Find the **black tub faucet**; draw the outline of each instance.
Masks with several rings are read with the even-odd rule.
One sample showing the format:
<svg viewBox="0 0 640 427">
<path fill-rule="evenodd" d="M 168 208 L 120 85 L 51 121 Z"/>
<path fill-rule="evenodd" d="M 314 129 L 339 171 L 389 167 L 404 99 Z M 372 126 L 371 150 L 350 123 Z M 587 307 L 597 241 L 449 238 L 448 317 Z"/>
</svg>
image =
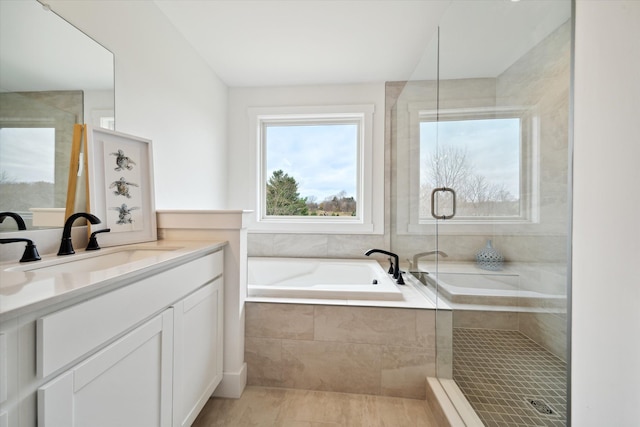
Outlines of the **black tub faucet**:
<svg viewBox="0 0 640 427">
<path fill-rule="evenodd" d="M 41 259 L 36 247 L 32 240 L 24 238 L 8 238 L 4 239 L 0 239 L 0 244 L 14 243 L 21 242 L 26 242 L 26 246 L 20 262 L 27 262 L 36 261 Z"/>
<path fill-rule="evenodd" d="M 61 243 L 57 256 L 74 254 L 75 252 L 72 245 L 71 236 L 71 230 L 73 222 L 77 219 L 81 217 L 85 218 L 92 224 L 98 224 L 102 221 L 96 216 L 89 213 L 81 212 L 70 215 L 69 217 L 65 222 Z"/>
<path fill-rule="evenodd" d="M 395 262 L 392 262 L 393 268 L 393 278 L 396 279 L 398 284 L 404 284 L 404 279 L 403 281 L 402 275 L 399 269 L 399 258 L 397 254 L 385 250 L 379 249 L 371 249 L 366 251 L 364 255 L 369 256 L 374 253 L 380 253 L 392 257 Z"/>
<path fill-rule="evenodd" d="M 0 212 L 0 223 L 2 223 L 6 217 L 11 217 L 14 219 L 18 226 L 18 230 L 26 230 L 26 225 L 23 219 L 19 214 L 12 212 Z"/>
</svg>

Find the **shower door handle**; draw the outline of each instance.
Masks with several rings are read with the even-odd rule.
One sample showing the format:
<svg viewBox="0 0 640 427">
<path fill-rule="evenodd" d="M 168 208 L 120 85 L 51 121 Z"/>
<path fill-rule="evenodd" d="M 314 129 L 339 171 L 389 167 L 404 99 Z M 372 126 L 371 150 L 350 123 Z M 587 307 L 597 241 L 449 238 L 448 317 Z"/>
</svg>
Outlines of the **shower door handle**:
<svg viewBox="0 0 640 427">
<path fill-rule="evenodd" d="M 433 218 L 443 220 L 450 219 L 454 217 L 456 213 L 456 195 L 455 191 L 451 188 L 443 187 L 439 187 L 441 188 L 436 188 L 432 190 L 431 195 L 431 214 Z M 444 214 L 440 215 L 439 212 L 436 212 L 436 206 L 435 199 L 437 193 L 451 193 L 452 199 L 452 212 L 448 215 Z"/>
</svg>

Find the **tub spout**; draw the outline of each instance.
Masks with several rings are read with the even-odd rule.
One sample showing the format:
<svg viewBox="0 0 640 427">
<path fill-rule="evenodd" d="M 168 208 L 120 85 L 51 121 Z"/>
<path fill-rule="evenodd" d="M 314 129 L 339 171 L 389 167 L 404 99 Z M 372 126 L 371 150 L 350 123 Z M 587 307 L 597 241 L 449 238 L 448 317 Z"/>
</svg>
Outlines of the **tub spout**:
<svg viewBox="0 0 640 427">
<path fill-rule="evenodd" d="M 431 255 L 439 255 L 443 257 L 448 257 L 448 256 L 445 252 L 438 250 L 431 250 L 433 251 L 429 251 L 418 253 L 413 256 L 413 260 L 410 264 L 410 268 L 413 269 L 418 269 L 418 260 L 423 257 Z"/>
<path fill-rule="evenodd" d="M 369 256 L 374 253 L 380 253 L 388 256 L 393 258 L 394 262 L 392 262 L 393 269 L 393 278 L 397 280 L 399 284 L 404 284 L 399 268 L 399 258 L 397 254 L 385 250 L 379 249 L 371 249 L 366 251 L 364 255 Z"/>
</svg>

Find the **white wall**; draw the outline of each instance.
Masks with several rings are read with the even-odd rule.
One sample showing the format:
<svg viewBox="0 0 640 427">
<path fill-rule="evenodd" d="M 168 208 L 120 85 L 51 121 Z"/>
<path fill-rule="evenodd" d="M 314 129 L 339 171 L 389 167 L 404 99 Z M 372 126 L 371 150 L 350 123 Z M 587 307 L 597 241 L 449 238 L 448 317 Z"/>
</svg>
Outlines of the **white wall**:
<svg viewBox="0 0 640 427">
<path fill-rule="evenodd" d="M 204 62 L 151 1 L 89 1 L 47 0 L 53 10 L 98 41 L 115 54 L 116 113 L 116 130 L 153 140 L 154 152 L 156 209 L 220 209 L 226 207 L 226 166 L 227 148 L 226 133 L 228 88 Z"/>
<path fill-rule="evenodd" d="M 572 425 L 577 427 L 602 426 L 637 426 L 640 419 L 640 232 L 640 119 L 640 1 L 600 1 L 578 0 L 576 6 L 574 163 L 573 268 L 572 365 Z"/>
</svg>

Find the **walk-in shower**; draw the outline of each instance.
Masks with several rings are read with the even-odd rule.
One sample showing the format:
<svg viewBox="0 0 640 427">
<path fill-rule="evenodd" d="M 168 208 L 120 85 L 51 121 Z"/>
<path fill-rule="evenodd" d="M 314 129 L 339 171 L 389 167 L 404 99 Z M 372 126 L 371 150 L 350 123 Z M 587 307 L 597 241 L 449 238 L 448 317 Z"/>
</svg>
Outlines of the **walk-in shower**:
<svg viewBox="0 0 640 427">
<path fill-rule="evenodd" d="M 488 426 L 534 425 L 567 426 L 567 300 L 570 229 L 570 154 L 569 133 L 572 27 L 571 0 L 513 2 L 497 0 L 467 2 L 453 0 L 441 20 L 439 28 L 407 81 L 386 84 L 386 109 L 391 160 L 391 249 L 405 260 L 412 260 L 415 254 L 436 250 L 446 252 L 447 257 L 426 256 L 410 264 L 415 278 L 422 282 L 425 292 L 437 299 L 437 376 L 454 404 L 460 392 L 475 413 L 473 418 Z"/>
</svg>

